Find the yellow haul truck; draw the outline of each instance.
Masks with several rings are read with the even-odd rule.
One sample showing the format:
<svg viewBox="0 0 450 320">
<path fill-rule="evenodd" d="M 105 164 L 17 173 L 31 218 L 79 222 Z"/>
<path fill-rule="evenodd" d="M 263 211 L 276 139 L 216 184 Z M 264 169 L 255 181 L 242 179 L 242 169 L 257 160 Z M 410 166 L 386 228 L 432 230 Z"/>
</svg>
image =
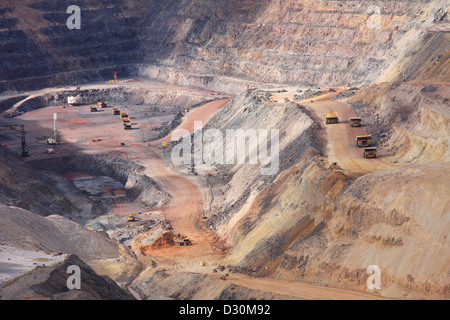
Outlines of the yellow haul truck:
<svg viewBox="0 0 450 320">
<path fill-rule="evenodd" d="M 362 125 L 362 119 L 359 117 L 354 117 L 350 118 L 350 123 L 351 127 L 361 127 Z"/>
<path fill-rule="evenodd" d="M 90 111 L 93 112 L 97 112 L 98 111 L 97 106 L 98 105 L 91 105 L 90 107 Z"/>
<path fill-rule="evenodd" d="M 373 148 L 365 148 L 364 151 L 364 158 L 377 158 L 377 149 L 372 147 Z"/>
<path fill-rule="evenodd" d="M 325 113 L 326 123 L 327 124 L 332 124 L 339 123 L 339 120 L 338 113 L 334 111 L 330 111 Z"/>
<path fill-rule="evenodd" d="M 108 105 L 107 102 L 101 102 L 103 101 L 99 102 L 98 103 L 98 107 L 103 108 L 107 108 Z"/>
<path fill-rule="evenodd" d="M 130 130 L 132 129 L 131 122 L 125 122 L 124 120 L 123 124 L 124 126 L 124 130 Z"/>
<path fill-rule="evenodd" d="M 372 140 L 372 136 L 370 135 L 365 135 L 361 136 L 356 136 L 356 146 L 360 148 L 365 147 L 370 147 L 371 145 Z"/>
</svg>

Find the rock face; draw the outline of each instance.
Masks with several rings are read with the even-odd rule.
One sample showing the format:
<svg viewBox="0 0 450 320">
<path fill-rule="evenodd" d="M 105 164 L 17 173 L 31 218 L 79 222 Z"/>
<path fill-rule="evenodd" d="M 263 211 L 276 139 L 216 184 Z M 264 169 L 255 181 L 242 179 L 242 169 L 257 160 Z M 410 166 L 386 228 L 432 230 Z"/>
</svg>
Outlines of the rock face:
<svg viewBox="0 0 450 320">
<path fill-rule="evenodd" d="M 233 1 L 219 2 L 210 0 L 149 2 L 84 0 L 77 3 L 81 10 L 81 29 L 69 30 L 66 25 L 69 1 L 13 1 L 7 0 L 0 12 L 2 17 L 0 45 L 2 55 L 0 91 L 32 89 L 58 84 L 73 84 L 96 80 L 111 80 L 115 70 L 122 77 L 139 74 L 175 82 L 183 81 L 211 87 L 231 88 L 229 80 L 225 79 L 217 83 L 214 77 L 219 75 L 266 83 L 295 83 L 319 85 L 366 84 L 376 80 L 390 81 L 426 77 L 432 74 L 444 80 L 449 76 L 444 67 L 448 61 L 448 33 L 429 33 L 426 29 L 434 24 L 447 21 L 446 0 L 414 1 L 379 1 L 375 7 L 372 1 L 274 1 Z M 201 74 L 199 79 L 185 73 Z"/>
<path fill-rule="evenodd" d="M 350 172 L 329 170 L 324 156 L 328 152 L 323 137 L 323 127 L 311 111 L 295 103 L 271 105 L 265 92 L 251 90 L 241 95 L 220 110 L 205 128 L 229 129 L 240 128 L 280 128 L 280 171 L 274 176 L 266 177 L 260 174 L 261 167 L 241 164 L 216 167 L 219 175 L 209 179 L 213 186 L 212 217 L 209 223 L 230 248 L 226 262 L 247 274 L 259 277 L 272 277 L 282 280 L 301 280 L 364 291 L 367 279 L 366 268 L 371 265 L 377 265 L 382 269 L 383 297 L 448 297 L 449 292 L 446 262 L 439 257 L 450 255 L 447 237 L 449 195 L 447 150 L 448 134 L 448 113 L 440 105 L 446 94 L 442 87 L 432 91 L 440 98 L 430 99 L 436 103 L 412 103 L 421 99 L 420 93 L 427 85 L 415 86 L 404 84 L 407 88 L 414 89 L 418 96 L 403 88 L 395 92 L 410 92 L 403 96 L 396 95 L 400 102 L 395 108 L 389 107 L 390 92 L 379 101 L 369 100 L 375 88 L 369 88 L 355 96 L 355 101 L 364 100 L 367 104 L 356 109 L 363 113 L 380 113 L 379 124 L 372 115 L 365 125 L 368 131 L 381 136 L 379 125 L 384 123 L 395 132 L 379 145 L 382 153 L 397 142 L 403 152 L 391 158 L 402 167 L 381 170 L 368 174 L 351 175 Z M 414 136 L 421 138 L 422 144 L 397 141 L 399 127 L 409 134 L 404 139 Z M 439 129 L 431 129 L 437 121 Z M 410 112 L 402 112 L 406 107 Z"/>
<path fill-rule="evenodd" d="M 142 45 L 159 43 L 163 40 L 164 45 L 154 46 L 157 50 L 148 52 L 148 60 L 204 74 L 219 74 L 262 82 L 340 85 L 348 83 L 361 83 L 373 81 L 382 74 L 394 60 L 399 59 L 400 69 L 411 54 L 426 44 L 427 49 L 423 49 L 423 57 L 435 57 L 446 54 L 448 46 L 440 47 L 444 39 L 448 39 L 448 35 L 442 34 L 430 35 L 424 31 L 430 24 L 445 19 L 446 6 L 444 1 L 382 1 L 375 7 L 372 1 L 291 1 L 229 1 L 221 3 L 214 1 L 187 1 L 165 2 L 162 9 L 148 12 L 152 33 L 145 35 Z M 373 22 L 374 18 L 370 13 L 380 11 L 379 25 Z M 398 71 L 394 76 L 407 77 L 416 73 L 413 69 L 400 76 Z M 417 62 L 422 61 L 420 57 L 414 57 Z"/>
<path fill-rule="evenodd" d="M 100 0 L 88 1 L 82 1 L 77 3 L 81 10 L 81 29 L 68 30 L 66 22 L 70 15 L 66 13 L 68 7 L 74 4 L 69 1 L 7 1 L 3 2 L 0 13 L 5 22 L 1 26 L 2 78 L 1 85 L 2 91 L 14 89 L 32 89 L 52 85 L 78 82 L 80 78 L 85 80 L 104 79 L 113 79 L 115 70 L 121 75 L 129 73 L 129 65 L 138 61 L 139 52 L 137 48 L 139 21 L 142 17 L 137 16 L 141 8 L 129 6 L 132 1 L 115 1 L 106 3 Z"/>
<path fill-rule="evenodd" d="M 58 188 L 56 183 L 50 178 L 33 170 L 30 166 L 26 164 L 18 157 L 11 154 L 0 146 L 0 160 L 2 164 L 0 168 L 0 203 L 23 208 L 40 214 L 44 216 L 54 214 L 75 216 L 83 211 L 76 201 L 81 201 L 90 206 L 91 209 L 89 215 L 93 213 L 101 213 L 101 209 L 92 202 L 89 198 L 77 193 L 75 188 L 68 186 L 71 192 L 78 195 L 77 198 L 70 200 L 65 196 L 63 191 Z"/>
<path fill-rule="evenodd" d="M 53 266 L 40 267 L 33 270 L 27 277 L 19 278 L 14 282 L 5 286 L 0 290 L 4 299 L 63 300 L 134 300 L 133 296 L 123 290 L 113 281 L 108 277 L 102 277 L 98 275 L 85 263 L 75 255 L 70 255 L 64 261 Z M 67 272 L 70 266 L 76 266 L 80 268 L 80 280 L 81 288 L 70 290 L 67 285 L 67 280 L 72 274 Z"/>
<path fill-rule="evenodd" d="M 47 217 L 43 217 L 31 212 L 18 208 L 10 207 L 0 204 L 2 226 L 0 230 L 0 238 L 3 243 L 15 243 L 23 247 L 34 248 L 56 253 L 73 253 L 85 260 L 102 259 L 111 259 L 119 256 L 119 249 L 117 244 L 98 233 L 87 229 L 77 223 L 63 217 L 55 215 Z"/>
</svg>

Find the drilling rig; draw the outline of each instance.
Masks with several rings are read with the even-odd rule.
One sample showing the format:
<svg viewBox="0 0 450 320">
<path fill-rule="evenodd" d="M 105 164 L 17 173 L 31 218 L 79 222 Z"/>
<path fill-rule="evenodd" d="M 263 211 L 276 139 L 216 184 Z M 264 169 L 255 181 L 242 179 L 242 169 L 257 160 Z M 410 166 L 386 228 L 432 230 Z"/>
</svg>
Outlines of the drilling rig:
<svg viewBox="0 0 450 320">
<path fill-rule="evenodd" d="M 29 155 L 28 147 L 26 143 L 25 136 L 25 129 L 23 124 L 21 124 L 21 133 L 22 151 L 22 157 L 28 157 Z"/>
<path fill-rule="evenodd" d="M 57 114 L 55 113 L 53 114 L 54 120 L 54 131 L 53 136 L 47 139 L 47 144 L 52 145 L 57 145 L 61 143 L 61 139 L 58 137 L 57 124 Z"/>
</svg>

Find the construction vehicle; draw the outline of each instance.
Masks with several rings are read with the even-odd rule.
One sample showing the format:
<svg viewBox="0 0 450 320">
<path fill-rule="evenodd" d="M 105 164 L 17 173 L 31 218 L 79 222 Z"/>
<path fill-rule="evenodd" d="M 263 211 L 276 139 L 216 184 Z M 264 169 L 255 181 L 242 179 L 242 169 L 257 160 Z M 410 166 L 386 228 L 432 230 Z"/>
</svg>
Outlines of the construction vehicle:
<svg viewBox="0 0 450 320">
<path fill-rule="evenodd" d="M 131 213 L 128 217 L 128 222 L 135 222 L 136 220 L 133 214 Z"/>
<path fill-rule="evenodd" d="M 362 126 L 361 121 L 362 123 L 362 119 L 359 117 L 354 117 L 350 118 L 350 123 L 351 127 L 360 127 Z"/>
<path fill-rule="evenodd" d="M 90 111 L 93 112 L 97 112 L 98 110 L 97 105 L 91 105 L 90 107 Z"/>
<path fill-rule="evenodd" d="M 50 145 L 57 145 L 61 143 L 62 141 L 60 137 L 58 136 L 57 125 L 57 115 L 55 112 L 53 116 L 54 118 L 54 131 L 53 136 L 47 139 L 47 144 Z"/>
<path fill-rule="evenodd" d="M 338 113 L 334 111 L 330 111 L 325 113 L 326 123 L 327 124 L 335 124 L 339 123 L 339 120 Z"/>
<path fill-rule="evenodd" d="M 333 170 L 337 170 L 338 167 L 337 162 L 333 162 L 330 166 L 330 169 Z"/>
<path fill-rule="evenodd" d="M 122 118 L 128 118 L 129 116 L 127 112 L 122 112 L 120 113 L 121 117 Z"/>
<path fill-rule="evenodd" d="M 116 108 L 115 107 L 112 111 L 113 115 L 120 115 L 120 110 Z"/>
<path fill-rule="evenodd" d="M 360 148 L 365 147 L 370 147 L 371 145 L 372 140 L 372 136 L 370 135 L 365 135 L 361 136 L 356 136 L 356 146 Z"/>
<path fill-rule="evenodd" d="M 131 123 L 129 122 L 123 122 L 124 128 L 124 130 L 131 130 L 132 128 Z"/>
<path fill-rule="evenodd" d="M 108 106 L 107 102 L 100 101 L 99 103 L 98 101 L 98 107 L 103 108 L 107 108 Z"/>
<path fill-rule="evenodd" d="M 365 148 L 364 151 L 364 158 L 377 158 L 377 149 L 373 147 L 371 148 Z"/>
<path fill-rule="evenodd" d="M 188 246 L 192 244 L 189 238 L 185 238 L 185 239 L 178 241 L 178 245 L 181 246 Z"/>
<path fill-rule="evenodd" d="M 187 246 L 192 244 L 190 239 L 186 236 L 179 234 L 178 233 L 174 239 L 174 242 L 180 246 Z"/>
<path fill-rule="evenodd" d="M 67 100 L 68 104 L 72 106 L 78 106 L 80 103 L 80 96 L 78 95 L 76 96 L 69 96 Z"/>
<path fill-rule="evenodd" d="M 25 131 L 24 126 L 25 125 L 21 124 L 21 135 L 22 153 L 22 157 L 28 157 L 29 155 L 28 147 L 26 143 L 25 136 Z"/>
</svg>

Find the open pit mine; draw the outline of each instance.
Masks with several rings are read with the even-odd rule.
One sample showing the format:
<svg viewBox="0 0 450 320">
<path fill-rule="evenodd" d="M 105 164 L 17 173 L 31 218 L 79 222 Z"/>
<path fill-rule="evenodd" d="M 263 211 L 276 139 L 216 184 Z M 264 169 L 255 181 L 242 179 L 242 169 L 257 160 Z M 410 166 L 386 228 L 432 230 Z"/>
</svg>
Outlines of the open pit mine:
<svg viewBox="0 0 450 320">
<path fill-rule="evenodd" d="M 450 292 L 450 22 L 448 0 L 345 0 L 236 0 L 224 1 L 202 0 L 80 0 L 76 1 L 24 0 L 0 0 L 0 298 L 4 300 L 360 300 L 407 299 L 449 300 Z"/>
</svg>

